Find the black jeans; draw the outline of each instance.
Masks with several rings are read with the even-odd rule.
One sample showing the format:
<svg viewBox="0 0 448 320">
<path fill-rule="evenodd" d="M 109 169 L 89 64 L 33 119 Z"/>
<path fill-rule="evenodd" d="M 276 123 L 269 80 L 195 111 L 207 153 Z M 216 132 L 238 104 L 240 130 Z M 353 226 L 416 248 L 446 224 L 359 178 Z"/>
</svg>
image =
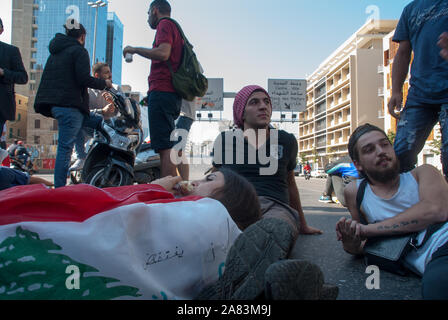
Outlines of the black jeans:
<svg viewBox="0 0 448 320">
<path fill-rule="evenodd" d="M 422 291 L 423 299 L 428 300 L 448 300 L 448 241 L 434 253 L 431 260 L 426 267 L 423 275 L 422 282 Z"/>
</svg>

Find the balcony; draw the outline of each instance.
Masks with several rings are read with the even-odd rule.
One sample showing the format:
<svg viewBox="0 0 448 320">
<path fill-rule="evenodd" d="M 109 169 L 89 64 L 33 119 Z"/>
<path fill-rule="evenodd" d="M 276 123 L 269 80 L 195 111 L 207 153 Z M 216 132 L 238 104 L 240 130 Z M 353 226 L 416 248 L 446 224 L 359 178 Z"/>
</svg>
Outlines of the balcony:
<svg viewBox="0 0 448 320">
<path fill-rule="evenodd" d="M 378 70 L 378 74 L 384 74 L 385 72 L 385 67 L 383 65 L 379 65 L 377 69 Z"/>
<path fill-rule="evenodd" d="M 378 96 L 380 97 L 384 97 L 385 91 L 384 87 L 380 87 L 382 88 L 378 88 Z"/>
</svg>

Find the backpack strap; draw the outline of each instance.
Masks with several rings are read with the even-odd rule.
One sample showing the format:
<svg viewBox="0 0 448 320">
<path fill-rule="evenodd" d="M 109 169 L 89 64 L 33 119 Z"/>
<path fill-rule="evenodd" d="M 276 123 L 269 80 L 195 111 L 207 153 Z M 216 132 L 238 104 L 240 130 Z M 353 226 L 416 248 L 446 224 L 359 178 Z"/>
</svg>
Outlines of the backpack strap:
<svg viewBox="0 0 448 320">
<path fill-rule="evenodd" d="M 181 36 L 185 43 L 191 44 L 190 43 L 186 37 L 181 27 L 177 21 L 169 17 L 164 17 L 160 19 L 159 22 L 163 20 L 168 20 L 174 23 L 176 26 L 178 30 L 181 35 Z"/>
<path fill-rule="evenodd" d="M 360 184 L 358 188 L 356 199 L 358 213 L 359 213 L 360 220 L 362 224 L 366 225 L 368 224 L 366 219 L 365 218 L 364 214 L 361 210 L 361 204 L 363 200 L 368 181 L 366 180 L 368 179 L 363 179 Z"/>
<path fill-rule="evenodd" d="M 164 17 L 160 19 L 158 23 L 163 20 L 168 20 L 174 23 L 176 26 L 184 42 L 184 45 L 188 44 L 188 45 L 192 46 L 186 37 L 181 27 L 176 20 L 173 19 L 169 17 Z M 169 60 L 169 58 L 166 62 L 167 65 L 171 74 L 172 76 L 174 72 L 171 64 Z"/>
</svg>

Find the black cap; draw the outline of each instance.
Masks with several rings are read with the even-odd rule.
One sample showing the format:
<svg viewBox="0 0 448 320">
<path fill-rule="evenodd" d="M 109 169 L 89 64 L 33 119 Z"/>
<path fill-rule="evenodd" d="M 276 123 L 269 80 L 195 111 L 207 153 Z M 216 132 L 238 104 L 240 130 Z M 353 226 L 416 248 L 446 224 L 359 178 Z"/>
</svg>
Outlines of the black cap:
<svg viewBox="0 0 448 320">
<path fill-rule="evenodd" d="M 369 132 L 374 131 L 379 131 L 381 132 L 387 137 L 386 133 L 380 128 L 376 126 L 367 123 L 365 124 L 360 126 L 354 131 L 350 137 L 348 144 L 348 150 L 350 157 L 353 161 L 358 159 L 357 155 L 355 155 L 355 153 L 354 149 L 356 144 L 360 137 Z"/>
</svg>

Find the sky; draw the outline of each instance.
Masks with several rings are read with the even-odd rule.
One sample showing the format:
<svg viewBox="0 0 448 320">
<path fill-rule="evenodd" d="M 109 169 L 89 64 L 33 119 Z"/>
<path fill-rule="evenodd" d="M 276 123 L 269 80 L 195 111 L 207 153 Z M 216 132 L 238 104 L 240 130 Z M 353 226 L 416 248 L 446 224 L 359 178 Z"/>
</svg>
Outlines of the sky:
<svg viewBox="0 0 448 320">
<path fill-rule="evenodd" d="M 180 23 L 188 39 L 194 46 L 195 52 L 205 71 L 205 75 L 210 78 L 224 78 L 224 92 L 236 92 L 244 86 L 250 84 L 256 84 L 267 88 L 268 78 L 289 79 L 304 79 L 314 71 L 335 50 L 368 20 L 374 16 L 384 19 L 399 19 L 403 8 L 412 0 L 247 0 L 169 0 L 172 8 L 172 17 Z M 108 9 L 116 13 L 124 25 L 124 46 L 152 47 L 155 31 L 149 28 L 147 21 L 147 14 L 150 0 L 111 0 Z M 147 92 L 147 78 L 150 67 L 150 61 L 135 55 L 133 63 L 126 63 L 123 59 L 122 83 L 131 85 L 134 91 Z M 6 30 L 0 37 L 0 41 L 10 42 L 11 5 L 13 0 L 0 0 L 0 15 L 4 22 Z M 223 118 L 231 118 L 231 101 L 226 100 Z M 368 8 L 377 8 L 373 12 Z"/>
</svg>

